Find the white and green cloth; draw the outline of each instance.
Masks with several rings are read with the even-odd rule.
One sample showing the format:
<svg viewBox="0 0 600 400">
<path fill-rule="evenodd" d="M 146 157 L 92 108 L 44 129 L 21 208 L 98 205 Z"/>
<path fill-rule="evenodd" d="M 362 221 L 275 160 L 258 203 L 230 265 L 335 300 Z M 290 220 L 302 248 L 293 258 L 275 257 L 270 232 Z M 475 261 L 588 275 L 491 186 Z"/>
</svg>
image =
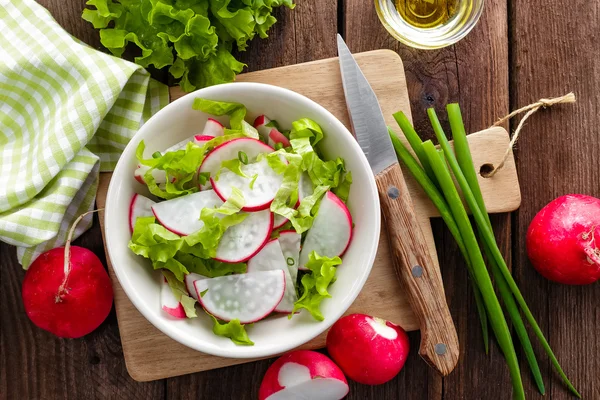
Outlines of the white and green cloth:
<svg viewBox="0 0 600 400">
<path fill-rule="evenodd" d="M 137 65 L 90 48 L 71 36 L 57 24 L 48 11 L 32 0 L 0 0 L 0 240 L 16 246 L 19 260 L 26 269 L 41 252 L 64 244 L 68 228 L 77 216 L 94 207 L 99 171 L 112 171 L 125 146 L 146 119 L 168 103 L 168 88 L 151 79 L 147 71 Z M 93 219 L 90 214 L 77 230 L 77 236 L 90 227 Z"/>
</svg>

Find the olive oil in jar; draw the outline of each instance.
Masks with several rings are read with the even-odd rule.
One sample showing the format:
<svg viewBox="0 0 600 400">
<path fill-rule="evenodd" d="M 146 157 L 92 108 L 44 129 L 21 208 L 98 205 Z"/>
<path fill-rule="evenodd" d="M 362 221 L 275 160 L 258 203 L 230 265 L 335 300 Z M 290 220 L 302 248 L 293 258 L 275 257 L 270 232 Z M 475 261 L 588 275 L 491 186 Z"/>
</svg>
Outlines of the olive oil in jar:
<svg viewBox="0 0 600 400">
<path fill-rule="evenodd" d="M 456 14 L 457 10 L 457 3 L 461 0 L 395 0 L 396 8 L 403 19 L 409 24 L 418 28 L 436 28 L 446 23 L 450 18 Z"/>
</svg>

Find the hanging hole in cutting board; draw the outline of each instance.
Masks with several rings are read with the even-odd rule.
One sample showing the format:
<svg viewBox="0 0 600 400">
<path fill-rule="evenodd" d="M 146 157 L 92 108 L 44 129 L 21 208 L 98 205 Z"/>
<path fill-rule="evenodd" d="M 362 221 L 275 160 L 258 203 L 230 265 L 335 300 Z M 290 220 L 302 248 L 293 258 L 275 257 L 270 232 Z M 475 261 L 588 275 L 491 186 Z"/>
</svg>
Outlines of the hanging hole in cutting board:
<svg viewBox="0 0 600 400">
<path fill-rule="evenodd" d="M 493 164 L 489 163 L 488 163 L 481 165 L 480 170 L 479 172 L 482 177 L 486 178 L 490 177 L 489 175 L 494 169 L 495 168 Z"/>
</svg>

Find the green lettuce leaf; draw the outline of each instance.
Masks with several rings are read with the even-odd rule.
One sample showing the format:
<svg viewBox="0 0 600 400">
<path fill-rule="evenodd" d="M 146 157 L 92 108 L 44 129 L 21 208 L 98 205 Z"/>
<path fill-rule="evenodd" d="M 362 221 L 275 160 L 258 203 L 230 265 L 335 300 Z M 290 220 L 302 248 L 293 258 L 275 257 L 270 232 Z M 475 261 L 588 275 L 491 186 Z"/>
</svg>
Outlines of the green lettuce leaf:
<svg viewBox="0 0 600 400">
<path fill-rule="evenodd" d="M 193 318 L 197 317 L 195 306 L 196 300 L 189 296 L 185 283 L 177 279 L 173 273 L 164 269 L 162 272 L 167 281 L 175 297 L 182 305 L 186 314 L 186 318 Z"/>
<path fill-rule="evenodd" d="M 345 203 L 347 202 L 349 195 L 350 189 L 352 182 L 352 175 L 349 170 L 343 177 L 341 182 L 337 187 L 333 189 L 334 194 L 335 194 Z"/>
<path fill-rule="evenodd" d="M 233 274 L 246 273 L 247 269 L 246 263 L 225 263 L 212 259 L 204 259 L 197 257 L 192 254 L 182 252 L 178 252 L 175 256 L 176 260 L 185 266 L 188 271 L 209 277 L 210 278 L 223 276 Z"/>
<path fill-rule="evenodd" d="M 309 136 L 308 137 L 296 138 L 290 140 L 291 145 L 295 153 L 301 155 L 302 159 L 302 169 L 307 172 L 310 177 L 312 182 L 316 185 L 325 185 L 334 188 L 339 185 L 341 176 L 345 171 L 344 160 L 338 157 L 336 160 L 323 161 L 316 152 L 311 144 Z M 292 131 L 291 137 L 294 132 Z"/>
<path fill-rule="evenodd" d="M 308 118 L 304 118 L 297 120 L 292 123 L 292 129 L 290 133 L 290 139 L 309 138 L 312 146 L 314 146 L 323 139 L 323 132 L 320 126 L 314 121 Z"/>
<path fill-rule="evenodd" d="M 183 281 L 184 276 L 189 272 L 184 265 L 178 262 L 173 258 L 181 248 L 183 244 L 181 237 L 169 231 L 161 225 L 156 223 L 155 217 L 139 217 L 135 222 L 133 234 L 128 246 L 134 253 L 151 260 L 154 269 L 166 269 L 172 272 L 178 280 Z"/>
<path fill-rule="evenodd" d="M 301 280 L 302 288 L 302 294 L 299 299 L 295 302 L 292 314 L 301 309 L 306 309 L 317 320 L 322 321 L 324 318 L 320 310 L 320 304 L 324 298 L 331 297 L 327 290 L 330 285 L 335 282 L 336 266 L 340 265 L 342 261 L 338 256 L 332 258 L 319 256 L 315 251 L 310 253 L 306 267 L 310 272 L 302 276 Z"/>
<path fill-rule="evenodd" d="M 190 91 L 206 86 L 233 81 L 236 75 L 242 71 L 244 64 L 236 60 L 232 54 L 234 43 L 238 50 L 245 50 L 248 41 L 258 34 L 262 38 L 267 37 L 267 31 L 276 21 L 273 12 L 274 8 L 282 6 L 293 8 L 291 0 L 88 0 L 86 4 L 91 7 L 83 10 L 82 17 L 100 31 L 100 42 L 114 55 L 120 57 L 124 54 L 126 47 L 137 47 L 135 62 L 144 67 L 153 66 L 157 68 L 170 67 L 169 71 L 180 83 L 183 90 Z"/>
<path fill-rule="evenodd" d="M 201 111 L 211 115 L 220 116 L 226 115 L 230 117 L 230 123 L 231 129 L 238 130 L 242 130 L 242 125 L 247 112 L 246 108 L 243 104 L 232 102 L 217 101 L 208 99 L 196 98 L 192 104 L 193 109 Z"/>
<path fill-rule="evenodd" d="M 229 322 L 221 322 L 210 313 L 206 312 L 212 319 L 214 323 L 213 329 L 213 333 L 216 335 L 225 337 L 230 338 L 232 342 L 238 345 L 254 345 L 254 342 L 251 341 L 245 329 L 245 325 L 241 324 L 239 320 L 235 319 Z"/>
</svg>

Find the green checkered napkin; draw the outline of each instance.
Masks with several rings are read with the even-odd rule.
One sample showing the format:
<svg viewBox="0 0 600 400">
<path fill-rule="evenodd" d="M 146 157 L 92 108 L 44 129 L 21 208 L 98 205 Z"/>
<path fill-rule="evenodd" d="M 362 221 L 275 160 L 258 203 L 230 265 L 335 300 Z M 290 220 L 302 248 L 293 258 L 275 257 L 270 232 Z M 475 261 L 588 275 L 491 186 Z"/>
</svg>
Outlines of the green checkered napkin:
<svg viewBox="0 0 600 400">
<path fill-rule="evenodd" d="M 149 74 L 139 66 L 92 49 L 71 36 L 61 28 L 47 11 L 33 0 L 1 0 L 0 5 L 0 240 L 18 246 L 17 253 L 19 260 L 26 269 L 40 253 L 64 243 L 68 228 L 78 215 L 93 208 L 100 171 L 109 171 L 113 169 L 123 149 L 145 120 L 168 102 L 168 88 L 150 78 Z M 91 214 L 80 225 L 76 233 L 80 234 L 92 224 Z"/>
</svg>

